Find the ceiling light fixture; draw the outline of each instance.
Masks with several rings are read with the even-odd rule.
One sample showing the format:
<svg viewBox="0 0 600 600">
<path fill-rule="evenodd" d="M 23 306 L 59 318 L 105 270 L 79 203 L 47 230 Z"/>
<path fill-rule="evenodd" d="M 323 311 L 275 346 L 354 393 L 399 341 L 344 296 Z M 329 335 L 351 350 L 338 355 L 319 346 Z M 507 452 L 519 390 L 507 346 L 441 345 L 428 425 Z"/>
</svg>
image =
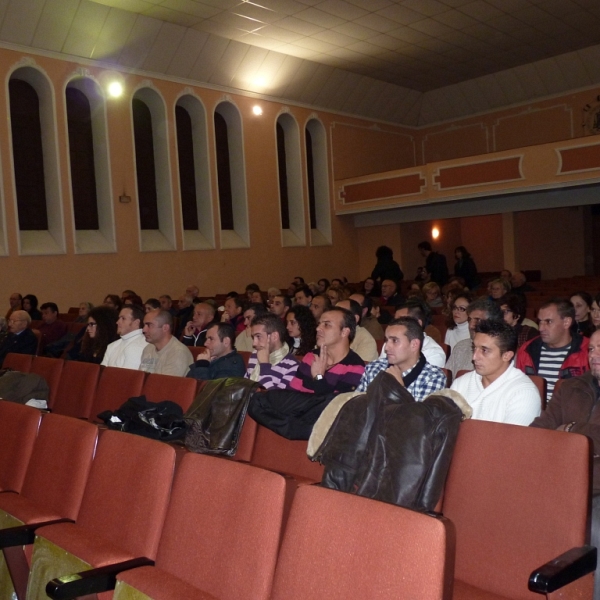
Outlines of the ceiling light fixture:
<svg viewBox="0 0 600 600">
<path fill-rule="evenodd" d="M 259 105 L 255 105 L 252 109 L 253 114 L 257 116 L 261 116 L 263 114 L 263 110 L 262 109 Z"/>
</svg>

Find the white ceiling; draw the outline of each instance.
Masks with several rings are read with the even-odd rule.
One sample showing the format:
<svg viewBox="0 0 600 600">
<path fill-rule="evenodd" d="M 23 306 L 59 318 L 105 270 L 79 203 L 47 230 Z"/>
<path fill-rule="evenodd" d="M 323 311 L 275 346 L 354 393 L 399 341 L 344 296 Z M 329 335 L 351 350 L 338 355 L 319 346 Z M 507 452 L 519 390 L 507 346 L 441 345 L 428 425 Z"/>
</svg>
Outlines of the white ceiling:
<svg viewBox="0 0 600 600">
<path fill-rule="evenodd" d="M 278 99 L 409 125 L 423 125 L 468 115 L 600 83 L 600 0 L 255 0 L 0 0 L 0 41 L 103 62 L 108 65 L 125 67 L 230 89 L 257 93 Z"/>
</svg>

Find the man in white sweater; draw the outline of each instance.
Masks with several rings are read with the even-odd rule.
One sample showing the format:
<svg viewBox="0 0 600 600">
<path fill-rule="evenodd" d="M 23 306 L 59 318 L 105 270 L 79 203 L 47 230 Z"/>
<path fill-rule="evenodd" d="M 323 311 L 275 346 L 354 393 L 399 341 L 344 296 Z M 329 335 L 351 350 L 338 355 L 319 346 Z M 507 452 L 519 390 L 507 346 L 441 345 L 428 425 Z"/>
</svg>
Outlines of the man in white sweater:
<svg viewBox="0 0 600 600">
<path fill-rule="evenodd" d="M 148 345 L 144 337 L 142 330 L 142 325 L 145 312 L 142 307 L 135 305 L 128 305 L 121 310 L 117 322 L 117 331 L 121 338 L 108 345 L 104 358 L 101 364 L 104 366 L 111 366 L 123 368 L 139 369 L 143 350 Z"/>
<path fill-rule="evenodd" d="M 460 377 L 453 382 L 451 389 L 460 393 L 473 409 L 473 419 L 527 426 L 541 413 L 541 398 L 535 385 L 528 376 L 514 367 L 513 362 L 517 347 L 517 338 L 514 329 L 503 322 L 492 320 L 482 320 L 477 325 L 473 342 L 473 362 L 475 370 Z"/>
</svg>

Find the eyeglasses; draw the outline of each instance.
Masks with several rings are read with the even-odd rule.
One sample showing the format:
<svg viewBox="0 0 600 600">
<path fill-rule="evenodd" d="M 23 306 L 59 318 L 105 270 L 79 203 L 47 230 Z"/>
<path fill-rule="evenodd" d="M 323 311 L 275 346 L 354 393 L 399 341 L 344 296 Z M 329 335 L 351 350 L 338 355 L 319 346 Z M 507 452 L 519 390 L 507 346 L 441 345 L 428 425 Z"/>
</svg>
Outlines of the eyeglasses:
<svg viewBox="0 0 600 600">
<path fill-rule="evenodd" d="M 451 308 L 452 311 L 458 310 L 460 312 L 466 312 L 467 308 L 466 306 L 452 305 Z"/>
<path fill-rule="evenodd" d="M 98 325 L 97 324 L 96 322 L 89 322 L 86 326 L 86 328 L 94 327 Z"/>
</svg>

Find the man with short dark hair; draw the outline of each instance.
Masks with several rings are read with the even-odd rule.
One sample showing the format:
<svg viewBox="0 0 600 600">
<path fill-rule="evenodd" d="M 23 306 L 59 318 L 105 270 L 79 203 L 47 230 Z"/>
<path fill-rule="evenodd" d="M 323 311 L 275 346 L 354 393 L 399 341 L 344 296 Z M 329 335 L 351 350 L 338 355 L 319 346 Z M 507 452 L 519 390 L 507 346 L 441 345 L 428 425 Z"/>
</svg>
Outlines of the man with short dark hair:
<svg viewBox="0 0 600 600">
<path fill-rule="evenodd" d="M 30 316 L 25 310 L 14 310 L 8 320 L 9 333 L 0 345 L 0 368 L 6 356 L 8 353 L 36 355 L 38 343 L 35 335 L 29 327 L 31 320 Z"/>
<path fill-rule="evenodd" d="M 279 317 L 283 321 L 285 322 L 287 312 L 291 307 L 291 299 L 287 296 L 279 294 L 274 297 L 272 302 L 269 308 L 269 311 Z"/>
<path fill-rule="evenodd" d="M 340 301 L 335 305 L 351 311 L 355 317 L 356 323 L 356 330 L 354 339 L 350 347 L 355 352 L 366 362 L 372 361 L 378 359 L 377 345 L 374 339 L 368 331 L 361 326 L 361 320 L 362 310 L 359 304 L 354 300 L 349 299 Z"/>
<path fill-rule="evenodd" d="M 133 305 L 129 305 L 121 309 L 117 322 L 117 329 L 120 339 L 115 341 L 108 345 L 102 362 L 102 366 L 109 366 L 139 370 L 142 353 L 147 344 L 142 331 L 142 325 L 145 312 L 141 306 Z"/>
<path fill-rule="evenodd" d="M 423 337 L 423 329 L 416 319 L 409 317 L 400 317 L 391 321 L 386 329 L 385 357 L 376 360 L 367 365 L 359 386 L 358 391 L 364 392 L 370 384 L 381 371 L 390 372 L 412 395 L 416 401 L 422 401 L 430 394 L 446 387 L 446 377 L 441 369 L 429 364 L 421 352 Z"/>
<path fill-rule="evenodd" d="M 237 334 L 235 341 L 235 346 L 238 351 L 251 352 L 253 351 L 253 343 L 251 329 L 252 320 L 256 317 L 265 315 L 269 313 L 267 309 L 263 303 L 252 303 L 246 307 L 243 314 L 245 330 Z"/>
<path fill-rule="evenodd" d="M 10 307 L 6 314 L 6 319 L 8 320 L 12 313 L 18 310 L 22 310 L 22 305 L 23 299 L 21 294 L 15 292 L 10 295 L 9 300 L 9 305 Z"/>
<path fill-rule="evenodd" d="M 522 345 L 517 354 L 516 366 L 528 375 L 541 375 L 547 382 L 547 399 L 551 398 L 557 380 L 579 376 L 588 370 L 588 347 L 589 339 L 580 335 L 574 328 L 575 318 L 575 310 L 571 302 L 565 299 L 554 299 L 547 302 L 540 307 L 538 314 L 540 336 L 533 339 Z"/>
<path fill-rule="evenodd" d="M 67 323 L 58 319 L 59 313 L 57 305 L 53 302 L 48 302 L 41 305 L 40 308 L 42 315 L 42 319 L 43 323 L 40 324 L 39 329 L 41 336 L 40 354 L 43 354 L 46 347 L 51 344 L 57 342 L 67 334 L 68 330 Z"/>
<path fill-rule="evenodd" d="M 231 377 L 244 377 L 245 367 L 243 359 L 235 348 L 235 331 L 231 323 L 221 322 L 215 324 L 207 330 L 205 343 L 206 351 L 198 355 L 195 363 L 190 366 L 187 377 L 203 380 L 210 380 Z"/>
<path fill-rule="evenodd" d="M 433 252 L 431 244 L 427 241 L 424 241 L 418 244 L 418 249 L 420 253 L 426 260 L 425 268 L 427 273 L 426 282 L 432 281 L 437 283 L 441 287 L 445 285 L 449 276 L 447 264 L 445 256 L 437 252 Z"/>
<path fill-rule="evenodd" d="M 182 342 L 187 346 L 196 346 L 194 347 L 204 346 L 206 335 L 208 328 L 215 318 L 215 309 L 211 304 L 200 302 L 194 306 L 192 320 L 187 322 L 182 335 Z"/>
<path fill-rule="evenodd" d="M 294 297 L 294 302 L 296 305 L 300 305 L 309 307 L 313 299 L 313 294 L 309 287 L 304 284 L 296 289 Z"/>
<path fill-rule="evenodd" d="M 244 299 L 238 295 L 234 297 L 230 297 L 225 300 L 223 313 L 221 319 L 222 322 L 228 323 L 235 329 L 236 334 L 242 332 L 245 328 L 243 318 Z"/>
<path fill-rule="evenodd" d="M 172 299 L 170 295 L 165 294 L 159 297 L 160 305 L 161 309 L 169 312 L 174 317 L 176 312 L 172 305 Z"/>
<path fill-rule="evenodd" d="M 291 353 L 285 340 L 286 334 L 286 329 L 282 320 L 275 315 L 269 313 L 253 317 L 251 329 L 254 351 L 251 355 L 245 377 L 258 382 L 266 389 L 276 388 L 283 389 L 288 388 L 298 368 L 298 362 Z"/>
<path fill-rule="evenodd" d="M 331 300 L 324 294 L 322 295 L 318 295 L 313 297 L 312 301 L 309 307 L 318 324 L 318 322 L 322 314 L 332 308 Z"/>
<path fill-rule="evenodd" d="M 473 341 L 473 361 L 475 370 L 456 379 L 450 388 L 460 393 L 473 409 L 472 418 L 482 420 L 527 426 L 540 413 L 541 401 L 537 388 L 532 380 L 512 365 L 517 348 L 517 335 L 513 328 L 503 321 L 483 320 L 477 324 Z"/>
<path fill-rule="evenodd" d="M 391 307 L 395 308 L 403 304 L 404 299 L 398 291 L 398 287 L 396 282 L 389 279 L 384 279 L 381 285 L 381 298 L 380 300 L 382 309 L 380 313 L 379 322 L 383 324 L 389 323 L 393 318 L 391 313 L 382 308 L 384 307 Z"/>
<path fill-rule="evenodd" d="M 168 311 L 158 310 L 153 310 L 146 313 L 144 318 L 143 331 L 145 339 L 148 343 L 141 355 L 140 370 L 145 372 L 185 377 L 190 364 L 194 361 L 189 349 L 172 335 L 173 318 Z"/>
<path fill-rule="evenodd" d="M 383 328 L 376 318 L 370 313 L 373 306 L 373 302 L 371 296 L 366 296 L 362 293 L 354 293 L 350 295 L 350 300 L 355 300 L 361 307 L 362 311 L 361 322 L 361 326 L 365 328 L 372 336 L 376 341 L 383 340 L 384 336 Z"/>
</svg>

